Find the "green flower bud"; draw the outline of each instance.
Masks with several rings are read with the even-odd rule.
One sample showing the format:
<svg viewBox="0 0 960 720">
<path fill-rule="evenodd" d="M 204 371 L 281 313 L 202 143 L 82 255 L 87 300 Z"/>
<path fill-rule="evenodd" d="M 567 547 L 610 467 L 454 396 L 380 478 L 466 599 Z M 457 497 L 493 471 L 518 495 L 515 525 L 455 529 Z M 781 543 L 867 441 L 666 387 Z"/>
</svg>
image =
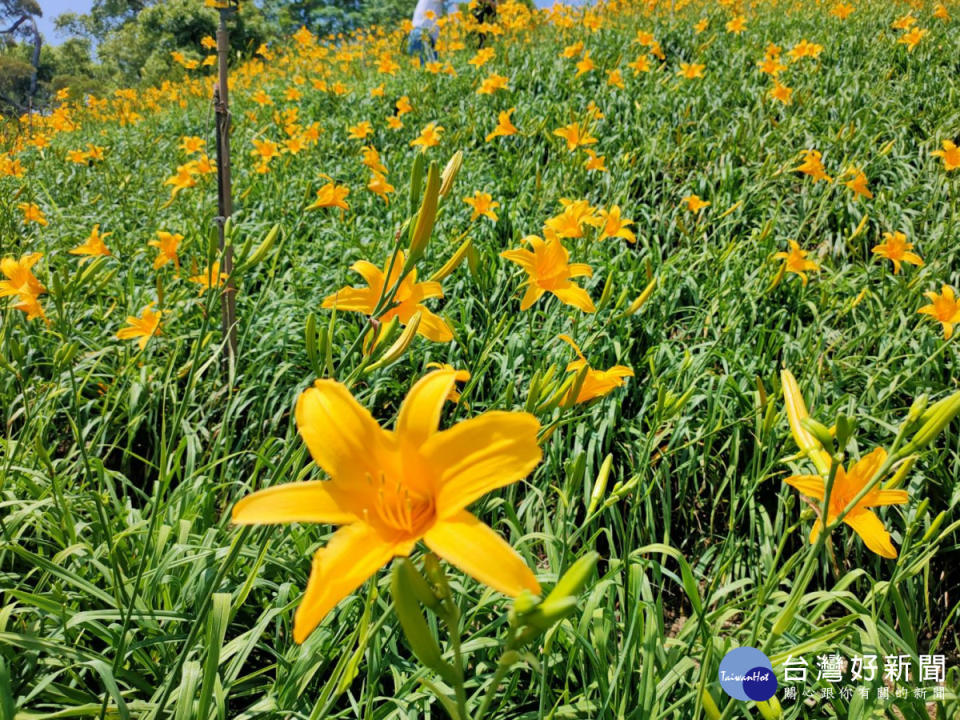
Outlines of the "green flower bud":
<svg viewBox="0 0 960 720">
<path fill-rule="evenodd" d="M 826 449 L 832 452 L 833 447 L 833 438 L 830 434 L 828 428 L 821 423 L 809 417 L 801 418 L 801 424 L 807 431 L 811 433 L 818 442 Z"/>
<path fill-rule="evenodd" d="M 410 647 L 417 659 L 427 667 L 435 671 L 449 684 L 454 685 L 458 679 L 452 666 L 443 659 L 440 649 L 421 612 L 414 587 L 415 581 L 407 567 L 409 562 L 405 560 L 394 564 L 391 580 L 391 589 L 396 613 L 402 629 Z"/>
</svg>

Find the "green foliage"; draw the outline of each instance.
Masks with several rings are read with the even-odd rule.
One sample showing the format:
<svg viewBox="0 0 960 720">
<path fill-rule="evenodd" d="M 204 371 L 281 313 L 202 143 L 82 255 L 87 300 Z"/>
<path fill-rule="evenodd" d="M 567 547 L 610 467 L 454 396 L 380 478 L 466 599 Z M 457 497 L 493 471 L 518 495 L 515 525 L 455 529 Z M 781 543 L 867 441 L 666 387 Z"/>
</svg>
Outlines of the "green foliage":
<svg viewBox="0 0 960 720">
<path fill-rule="evenodd" d="M 106 73 L 121 84 L 155 84 L 175 74 L 179 68 L 171 58 L 171 52 L 180 51 L 191 57 L 202 58 L 198 51 L 202 37 L 215 35 L 218 21 L 217 11 L 206 7 L 195 0 L 173 0 L 146 7 L 134 19 L 107 33 L 98 47 L 98 56 Z M 269 31 L 262 15 L 253 3 L 243 3 L 240 13 L 231 23 L 231 47 L 235 53 L 250 54 L 263 42 L 269 38 Z"/>
</svg>

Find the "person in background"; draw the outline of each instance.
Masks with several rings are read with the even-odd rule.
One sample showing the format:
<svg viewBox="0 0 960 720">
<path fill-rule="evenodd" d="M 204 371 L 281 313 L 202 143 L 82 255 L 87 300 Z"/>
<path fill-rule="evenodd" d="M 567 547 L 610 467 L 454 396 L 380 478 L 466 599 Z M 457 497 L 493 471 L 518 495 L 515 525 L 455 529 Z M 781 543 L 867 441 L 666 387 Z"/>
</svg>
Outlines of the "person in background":
<svg viewBox="0 0 960 720">
<path fill-rule="evenodd" d="M 413 55 L 419 55 L 422 61 L 436 60 L 436 42 L 439 32 L 436 20 L 447 13 L 448 0 L 418 0 L 412 20 L 412 28 L 408 43 L 408 54 Z"/>
</svg>

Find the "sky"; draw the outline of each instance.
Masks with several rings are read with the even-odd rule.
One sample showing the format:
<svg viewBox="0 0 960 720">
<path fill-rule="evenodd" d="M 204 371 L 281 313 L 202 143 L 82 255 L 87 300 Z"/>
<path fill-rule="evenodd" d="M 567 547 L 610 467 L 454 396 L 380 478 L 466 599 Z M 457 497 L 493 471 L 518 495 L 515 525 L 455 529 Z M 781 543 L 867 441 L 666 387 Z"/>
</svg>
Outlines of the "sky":
<svg viewBox="0 0 960 720">
<path fill-rule="evenodd" d="M 59 15 L 66 12 L 84 13 L 89 11 L 93 0 L 38 0 L 43 12 L 43 17 L 39 19 L 38 24 L 39 29 L 48 44 L 53 45 L 61 43 L 64 39 L 58 36 L 54 28 L 54 19 Z M 553 5 L 556 0 L 535 0 L 537 7 L 548 7 Z M 568 4 L 583 4 L 583 0 L 563 0 Z M 411 0 L 411 12 L 414 4 Z"/>
<path fill-rule="evenodd" d="M 60 44 L 64 39 L 58 36 L 54 28 L 54 19 L 61 14 L 68 12 L 85 13 L 89 11 L 93 0 L 37 0 L 43 12 L 43 17 L 38 20 L 38 27 L 46 42 L 52 45 Z"/>
</svg>

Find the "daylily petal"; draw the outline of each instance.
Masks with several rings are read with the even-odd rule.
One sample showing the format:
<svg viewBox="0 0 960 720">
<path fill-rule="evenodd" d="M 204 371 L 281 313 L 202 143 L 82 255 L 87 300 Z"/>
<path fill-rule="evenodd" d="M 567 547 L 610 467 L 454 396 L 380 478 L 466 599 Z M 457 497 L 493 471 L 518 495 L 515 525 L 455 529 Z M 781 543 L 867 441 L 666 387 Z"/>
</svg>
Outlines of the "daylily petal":
<svg viewBox="0 0 960 720">
<path fill-rule="evenodd" d="M 309 481 L 282 484 L 260 490 L 239 500 L 233 507 L 232 522 L 239 524 L 265 524 L 290 522 L 344 524 L 354 522 L 358 518 L 344 506 L 336 491 L 338 486 L 334 483 L 323 481 Z"/>
<path fill-rule="evenodd" d="M 421 314 L 421 318 L 417 333 L 434 342 L 448 342 L 453 339 L 453 335 L 452 331 L 445 321 L 438 315 L 434 313 L 421 304 L 415 307 Z"/>
<path fill-rule="evenodd" d="M 542 454 L 536 439 L 540 426 L 539 421 L 529 413 L 490 411 L 482 415 L 460 423 L 451 428 L 435 434 L 421 447 L 421 455 L 428 466 L 434 468 L 437 475 L 436 516 L 441 519 L 452 515 L 486 493 L 524 478 L 540 461 Z"/>
<path fill-rule="evenodd" d="M 883 557 L 892 559 L 897 557 L 897 552 L 891 542 L 889 533 L 884 527 L 878 516 L 869 510 L 863 509 L 846 515 L 843 521 L 858 534 L 870 550 Z"/>
<path fill-rule="evenodd" d="M 385 434 L 369 412 L 357 402 L 346 387 L 334 380 L 316 380 L 314 386 L 304 391 L 298 399 L 295 413 L 298 430 L 316 462 L 337 482 L 359 493 L 368 487 L 367 478 L 378 478 L 389 464 L 384 457 Z"/>
<path fill-rule="evenodd" d="M 500 256 L 519 265 L 526 270 L 532 270 L 534 267 L 534 262 L 535 256 L 531 251 L 523 249 L 518 249 L 514 250 L 501 251 Z"/>
<path fill-rule="evenodd" d="M 571 283 L 570 287 L 553 289 L 552 291 L 563 303 L 573 306 L 590 313 L 595 312 L 596 309 L 592 300 L 586 290 Z"/>
<path fill-rule="evenodd" d="M 360 260 L 350 265 L 351 269 L 361 275 L 371 288 L 379 293 L 384 283 L 384 273 L 377 267 L 368 261 Z"/>
<path fill-rule="evenodd" d="M 444 404 L 456 381 L 456 371 L 436 370 L 424 376 L 413 386 L 406 396 L 401 406 L 396 426 L 397 435 L 402 438 L 404 443 L 415 448 L 419 447 L 432 435 L 436 433 Z"/>
<path fill-rule="evenodd" d="M 824 496 L 825 489 L 823 480 L 820 476 L 810 475 L 799 475 L 786 478 L 784 482 L 798 490 L 805 495 L 822 501 Z"/>
<path fill-rule="evenodd" d="M 844 495 L 850 497 L 862 490 L 885 461 L 887 457 L 887 453 L 883 447 L 877 447 L 853 465 L 846 473 L 847 481 Z M 835 482 L 840 485 L 839 473 Z"/>
<path fill-rule="evenodd" d="M 523 311 L 532 306 L 544 293 L 542 289 L 533 285 L 529 285 L 526 290 L 522 299 L 520 310 Z"/>
<path fill-rule="evenodd" d="M 467 511 L 462 511 L 447 519 L 439 522 L 424 536 L 425 543 L 441 557 L 482 583 L 509 596 L 517 596 L 525 589 L 540 595 L 540 586 L 532 572 L 525 562 L 508 543 L 488 526 Z"/>
<path fill-rule="evenodd" d="M 904 490 L 875 490 L 867 495 L 860 504 L 863 507 L 868 507 L 885 506 L 901 504 L 908 502 L 909 498 L 908 492 Z"/>
<path fill-rule="evenodd" d="M 323 308 L 335 308 L 339 310 L 372 313 L 379 295 L 379 290 L 373 290 L 369 288 L 358 288 L 346 287 L 325 298 L 322 303 Z"/>
<path fill-rule="evenodd" d="M 314 556 L 311 572 L 305 592 L 295 616 L 294 641 L 301 644 L 336 604 L 355 590 L 395 555 L 395 546 L 383 541 L 372 527 L 363 523 L 354 523 L 338 530 L 325 547 L 319 549 Z"/>
</svg>

